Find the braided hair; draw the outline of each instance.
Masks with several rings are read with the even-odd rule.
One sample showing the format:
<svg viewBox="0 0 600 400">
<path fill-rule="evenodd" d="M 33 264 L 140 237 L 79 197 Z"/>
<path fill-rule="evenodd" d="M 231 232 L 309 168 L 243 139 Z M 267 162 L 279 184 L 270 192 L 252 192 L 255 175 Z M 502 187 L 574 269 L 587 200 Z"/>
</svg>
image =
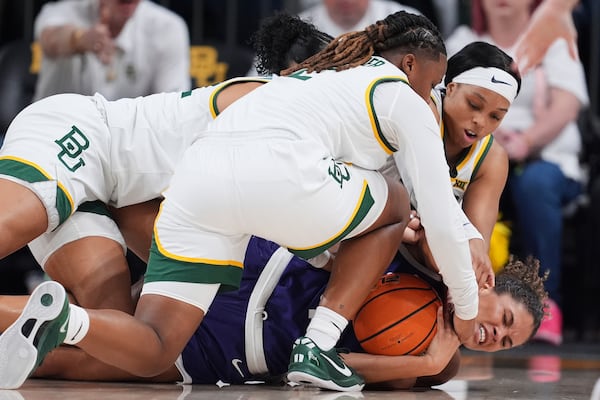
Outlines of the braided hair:
<svg viewBox="0 0 600 400">
<path fill-rule="evenodd" d="M 549 273 L 547 270 L 542 276 L 539 272 L 540 268 L 540 261 L 530 256 L 523 261 L 517 259 L 512 256 L 509 261 L 502 271 L 496 277 L 495 291 L 499 294 L 508 293 L 515 300 L 523 304 L 533 317 L 534 323 L 533 336 L 537 331 L 545 314 L 547 294 L 544 284 Z"/>
<path fill-rule="evenodd" d="M 281 72 L 282 75 L 288 75 L 299 69 L 305 69 L 309 72 L 318 72 L 328 69 L 334 69 L 339 71 L 355 67 L 364 64 L 374 55 L 380 55 L 383 51 L 396 50 L 406 53 L 419 53 L 427 55 L 433 59 L 437 59 L 440 54 L 446 55 L 446 50 L 442 36 L 438 29 L 430 20 L 423 16 L 405 12 L 399 11 L 369 26 L 361 31 L 347 33 L 339 36 L 323 50 L 296 66 L 291 67 Z"/>
<path fill-rule="evenodd" d="M 257 30 L 252 36 L 250 41 L 256 54 L 255 66 L 258 73 L 262 75 L 269 74 L 279 74 L 281 70 L 288 68 L 293 64 L 299 63 L 323 49 L 333 40 L 332 36 L 320 31 L 313 25 L 295 16 L 280 12 L 264 19 Z"/>
</svg>

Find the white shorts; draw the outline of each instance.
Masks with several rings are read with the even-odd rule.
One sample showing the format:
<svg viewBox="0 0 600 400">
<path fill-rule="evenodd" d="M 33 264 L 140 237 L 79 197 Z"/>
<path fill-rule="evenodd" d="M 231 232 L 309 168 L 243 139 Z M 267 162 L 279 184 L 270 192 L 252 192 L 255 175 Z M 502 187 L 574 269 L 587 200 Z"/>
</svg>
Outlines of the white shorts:
<svg viewBox="0 0 600 400">
<path fill-rule="evenodd" d="M 61 94 L 44 99 L 29 106 L 16 116 L 8 129 L 4 143 L 0 151 L 0 177 L 12 180 L 28 187 L 35 192 L 47 208 L 49 217 L 49 230 L 53 229 L 68 218 L 80 204 L 87 201 L 100 200 L 107 204 L 114 185 L 110 174 L 106 172 L 104 167 L 109 160 L 110 138 L 108 129 L 93 100 L 85 96 L 70 94 Z"/>
<path fill-rule="evenodd" d="M 251 132 L 245 134 L 235 133 L 235 140 L 224 133 L 207 136 L 197 141 L 187 152 L 178 167 L 167 191 L 157 221 L 146 278 L 146 282 L 174 281 L 204 283 L 220 283 L 222 288 L 235 288 L 239 285 L 246 248 L 251 234 L 276 242 L 302 258 L 308 259 L 324 251 L 342 239 L 356 236 L 372 225 L 381 214 L 387 202 L 388 188 L 383 176 L 375 171 L 366 170 L 332 160 L 326 148 L 318 142 L 303 140 L 277 131 L 271 134 Z"/>
<path fill-rule="evenodd" d="M 29 243 L 29 247 L 34 257 L 40 266 L 44 269 L 48 258 L 64 245 L 82 238 L 96 236 L 107 238 L 119 243 L 122 247 L 125 256 L 127 249 L 125 241 L 119 229 L 113 219 L 108 215 L 92 211 L 81 211 L 79 208 L 75 213 L 55 230 L 50 232 L 46 232 Z"/>
</svg>

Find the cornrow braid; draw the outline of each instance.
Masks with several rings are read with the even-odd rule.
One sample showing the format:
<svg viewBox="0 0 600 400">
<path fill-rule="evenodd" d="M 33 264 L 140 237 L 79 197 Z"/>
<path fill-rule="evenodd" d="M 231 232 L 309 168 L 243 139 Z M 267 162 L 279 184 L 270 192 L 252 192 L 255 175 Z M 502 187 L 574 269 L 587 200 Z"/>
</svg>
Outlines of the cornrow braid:
<svg viewBox="0 0 600 400">
<path fill-rule="evenodd" d="M 385 51 L 396 49 L 406 53 L 424 53 L 433 58 L 437 58 L 440 54 L 447 55 L 443 39 L 438 29 L 430 20 L 423 16 L 405 12 L 399 11 L 369 26 L 362 31 L 352 32 L 341 35 L 330 43 L 326 48 L 298 65 L 292 67 L 282 71 L 281 75 L 288 75 L 300 69 L 306 69 L 309 73 L 314 71 L 319 72 L 328 69 L 334 69 L 339 71 L 355 67 L 364 64 L 374 55 L 378 55 Z"/>
</svg>

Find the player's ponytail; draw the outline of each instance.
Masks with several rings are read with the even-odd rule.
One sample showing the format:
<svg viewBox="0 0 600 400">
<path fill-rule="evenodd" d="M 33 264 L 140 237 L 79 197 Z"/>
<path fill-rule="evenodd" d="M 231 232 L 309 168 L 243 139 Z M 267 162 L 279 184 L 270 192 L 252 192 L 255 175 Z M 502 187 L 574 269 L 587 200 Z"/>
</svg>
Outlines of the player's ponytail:
<svg viewBox="0 0 600 400">
<path fill-rule="evenodd" d="M 270 17 L 265 18 L 251 38 L 251 42 L 256 54 L 255 66 L 258 73 L 262 75 L 267 74 L 279 74 L 281 70 L 288 68 L 305 60 L 326 47 L 333 38 L 329 35 L 320 31 L 313 25 L 295 16 L 284 13 L 278 13 Z"/>
</svg>

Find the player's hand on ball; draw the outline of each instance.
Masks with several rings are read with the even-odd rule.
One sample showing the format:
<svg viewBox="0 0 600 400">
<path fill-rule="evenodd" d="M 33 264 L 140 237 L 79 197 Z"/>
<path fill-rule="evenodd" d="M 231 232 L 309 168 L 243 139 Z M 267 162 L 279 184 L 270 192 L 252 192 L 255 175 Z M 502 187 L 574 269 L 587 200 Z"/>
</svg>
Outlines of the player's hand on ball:
<svg viewBox="0 0 600 400">
<path fill-rule="evenodd" d="M 407 226 L 404 232 L 403 238 L 403 242 L 410 244 L 415 244 L 423 238 L 424 234 L 423 227 L 422 227 L 418 213 L 413 209 L 410 214 L 410 218 Z"/>
<path fill-rule="evenodd" d="M 450 312 L 445 312 L 443 307 L 439 307 L 437 314 L 437 332 L 429 346 L 426 355 L 431 358 L 431 364 L 434 368 L 431 373 L 432 375 L 440 373 L 450 361 L 456 352 L 460 345 L 459 339 L 452 327 L 451 320 L 452 317 Z"/>
<path fill-rule="evenodd" d="M 461 343 L 466 343 L 472 341 L 474 336 L 478 335 L 478 325 L 475 319 L 468 320 L 464 320 L 460 318 L 454 312 L 453 319 L 453 324 L 454 330 L 458 337 Z"/>
</svg>

